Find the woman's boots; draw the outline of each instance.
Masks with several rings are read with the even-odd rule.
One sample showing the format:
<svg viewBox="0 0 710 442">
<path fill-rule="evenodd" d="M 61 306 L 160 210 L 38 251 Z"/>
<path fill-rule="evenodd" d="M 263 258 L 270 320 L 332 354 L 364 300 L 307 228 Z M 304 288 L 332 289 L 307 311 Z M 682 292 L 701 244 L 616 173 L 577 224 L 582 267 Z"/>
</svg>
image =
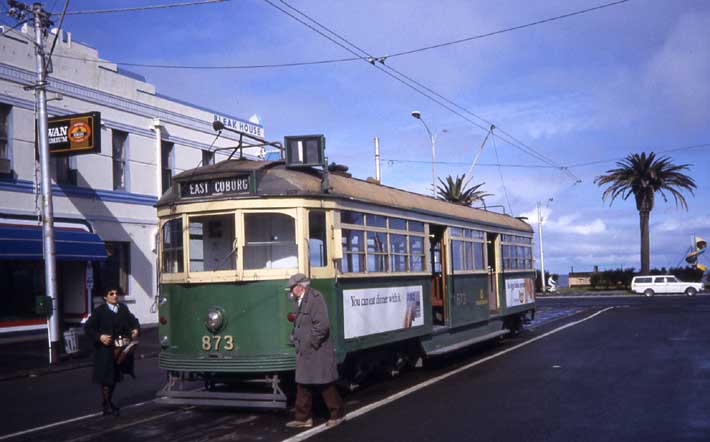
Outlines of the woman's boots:
<svg viewBox="0 0 710 442">
<path fill-rule="evenodd" d="M 121 410 L 113 404 L 111 399 L 114 390 L 114 386 L 102 385 L 101 387 L 103 415 L 106 416 L 108 415 L 119 416 Z"/>
</svg>

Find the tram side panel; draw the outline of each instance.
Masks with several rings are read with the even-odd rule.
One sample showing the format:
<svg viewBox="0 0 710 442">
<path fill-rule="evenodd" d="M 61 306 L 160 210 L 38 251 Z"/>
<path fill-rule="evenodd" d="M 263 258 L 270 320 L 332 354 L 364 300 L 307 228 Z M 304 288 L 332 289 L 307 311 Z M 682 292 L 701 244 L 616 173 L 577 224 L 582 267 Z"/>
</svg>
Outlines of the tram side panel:
<svg viewBox="0 0 710 442">
<path fill-rule="evenodd" d="M 342 362 L 347 354 L 398 343 L 431 334 L 432 328 L 430 291 L 432 279 L 428 276 L 379 278 L 375 277 L 361 278 L 340 278 L 335 286 L 334 302 L 336 309 L 337 327 L 334 327 L 336 338 L 339 361 Z"/>
<path fill-rule="evenodd" d="M 474 323 L 483 322 L 487 321 L 490 317 L 489 306 L 489 295 L 488 274 L 461 274 L 447 277 L 448 298 L 447 300 L 449 307 L 450 323 L 452 327 L 456 327 Z"/>
</svg>

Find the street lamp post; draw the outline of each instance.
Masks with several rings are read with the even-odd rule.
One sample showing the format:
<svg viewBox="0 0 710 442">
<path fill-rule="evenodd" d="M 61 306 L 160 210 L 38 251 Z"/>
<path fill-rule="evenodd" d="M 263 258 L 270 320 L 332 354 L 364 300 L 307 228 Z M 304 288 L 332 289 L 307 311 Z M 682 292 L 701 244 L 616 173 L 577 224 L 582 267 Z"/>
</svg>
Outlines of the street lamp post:
<svg viewBox="0 0 710 442">
<path fill-rule="evenodd" d="M 432 196 L 436 198 L 436 171 L 435 167 L 436 147 L 436 141 L 438 136 L 442 133 L 448 132 L 448 129 L 443 129 L 435 134 L 431 132 L 428 126 L 422 118 L 421 116 L 421 112 L 417 111 L 412 111 L 411 114 L 412 117 L 420 121 L 424 126 L 430 139 L 431 144 L 432 156 Z"/>
</svg>

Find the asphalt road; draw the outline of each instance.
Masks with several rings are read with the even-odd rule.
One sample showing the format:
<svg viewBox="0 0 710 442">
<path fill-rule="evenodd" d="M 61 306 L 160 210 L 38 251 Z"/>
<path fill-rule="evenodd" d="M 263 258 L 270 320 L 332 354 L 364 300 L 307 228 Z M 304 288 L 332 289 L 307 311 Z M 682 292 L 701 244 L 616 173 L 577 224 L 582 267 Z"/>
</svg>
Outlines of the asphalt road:
<svg viewBox="0 0 710 442">
<path fill-rule="evenodd" d="M 642 441 L 710 441 L 710 296 L 695 297 L 539 299 L 536 319 L 523 334 L 499 343 L 490 343 L 429 363 L 426 367 L 389 379 L 380 379 L 345 397 L 348 419 L 341 426 L 325 431 L 300 432 L 284 429 L 289 413 L 189 408 L 162 409 L 150 400 L 165 379 L 154 358 L 138 361 L 138 380 L 124 382 L 116 393 L 123 410 L 120 418 L 90 416 L 100 403 L 96 386 L 90 384 L 88 368 L 0 383 L 0 393 L 3 403 L 0 415 L 0 440 L 143 441 L 251 440 L 274 441 L 295 437 L 329 441 L 598 441 L 603 440 Z M 321 409 L 317 423 L 322 422 L 326 413 Z M 2 436 L 27 431 L 10 438 Z M 408 392 L 396 400 L 391 396 Z"/>
</svg>

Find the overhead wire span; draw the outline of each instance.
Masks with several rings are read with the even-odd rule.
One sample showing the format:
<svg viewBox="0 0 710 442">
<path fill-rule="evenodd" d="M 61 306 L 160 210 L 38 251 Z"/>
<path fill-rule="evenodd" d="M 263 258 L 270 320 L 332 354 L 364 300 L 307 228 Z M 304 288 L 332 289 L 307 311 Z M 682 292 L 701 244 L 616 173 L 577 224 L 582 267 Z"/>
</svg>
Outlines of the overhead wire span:
<svg viewBox="0 0 710 442">
<path fill-rule="evenodd" d="M 624 3 L 631 0 L 618 1 L 576 11 L 498 30 L 432 45 L 375 57 L 364 57 L 360 56 L 343 58 L 296 62 L 249 65 L 188 65 L 166 64 L 149 64 L 117 61 L 116 64 L 137 67 L 168 69 L 203 69 L 208 70 L 212 69 L 219 70 L 280 68 L 327 64 L 356 61 L 366 59 L 370 61 L 376 61 L 408 55 L 494 36 L 535 26 L 575 16 Z M 100 11 L 77 11 L 69 14 L 111 12 L 126 12 L 129 8 Z M 175 4 L 175 6 L 165 5 L 164 7 L 188 6 L 192 4 Z M 95 60 L 76 58 L 88 62 L 102 62 L 99 60 Z"/>
<path fill-rule="evenodd" d="M 681 151 L 686 150 L 699 149 L 710 148 L 710 143 L 702 143 L 704 144 L 699 144 L 679 147 L 662 150 L 656 150 L 655 153 L 667 153 Z M 624 158 L 616 158 L 612 159 L 597 160 L 581 163 L 572 164 L 565 167 L 569 168 L 574 168 L 583 167 L 600 164 L 620 161 Z"/>
<path fill-rule="evenodd" d="M 403 73 L 385 64 L 383 60 L 379 59 L 356 45 L 321 23 L 289 4 L 284 0 L 279 0 L 282 4 L 321 28 L 325 30 L 344 43 L 339 42 L 330 36 L 275 4 L 270 0 L 264 0 L 265 2 L 354 55 L 362 58 L 366 56 L 366 61 L 379 70 L 453 113 L 477 127 L 487 132 L 493 123 L 481 117 L 464 107 L 447 98 Z M 518 141 L 505 131 L 501 130 L 506 137 L 498 137 L 503 141 L 542 162 L 556 166 L 574 180 L 579 179 L 568 170 L 538 152 L 533 148 Z M 451 105 L 487 123 L 489 126 L 484 126 L 451 107 Z M 431 95 L 441 98 L 439 100 Z M 351 46 L 354 50 L 344 44 Z M 355 50 L 360 51 L 359 55 Z"/>
<path fill-rule="evenodd" d="M 488 163 L 477 163 L 477 167 L 499 167 L 522 168 L 535 168 L 556 169 L 560 168 L 556 166 L 546 165 L 536 165 L 532 164 L 528 165 L 522 164 Z M 422 164 L 431 165 L 431 161 L 419 160 L 409 160 L 389 158 L 383 158 L 380 160 L 395 163 L 401 163 Z M 434 163 L 438 165 L 463 166 L 468 165 L 471 163 L 465 162 L 435 161 Z"/>
<path fill-rule="evenodd" d="M 232 0 L 203 0 L 201 1 L 185 2 L 145 6 L 139 7 L 133 7 L 97 10 L 71 11 L 66 13 L 66 15 L 83 15 L 94 14 L 113 13 L 128 12 L 171 8 L 193 6 L 198 6 L 207 4 L 227 2 Z"/>
<path fill-rule="evenodd" d="M 430 50 L 462 43 L 493 36 L 534 26 L 576 16 L 625 3 L 631 0 L 619 0 L 613 2 L 568 13 L 543 19 L 520 25 L 510 27 L 499 30 L 455 40 L 432 45 L 415 49 L 390 54 L 385 58 L 391 58 Z"/>
<path fill-rule="evenodd" d="M 66 15 L 67 9 L 69 4 L 69 0 L 65 0 L 65 2 L 58 26 L 52 44 L 47 61 L 48 65 L 51 65 L 51 60 L 59 35 L 61 31 L 63 22 Z"/>
</svg>

